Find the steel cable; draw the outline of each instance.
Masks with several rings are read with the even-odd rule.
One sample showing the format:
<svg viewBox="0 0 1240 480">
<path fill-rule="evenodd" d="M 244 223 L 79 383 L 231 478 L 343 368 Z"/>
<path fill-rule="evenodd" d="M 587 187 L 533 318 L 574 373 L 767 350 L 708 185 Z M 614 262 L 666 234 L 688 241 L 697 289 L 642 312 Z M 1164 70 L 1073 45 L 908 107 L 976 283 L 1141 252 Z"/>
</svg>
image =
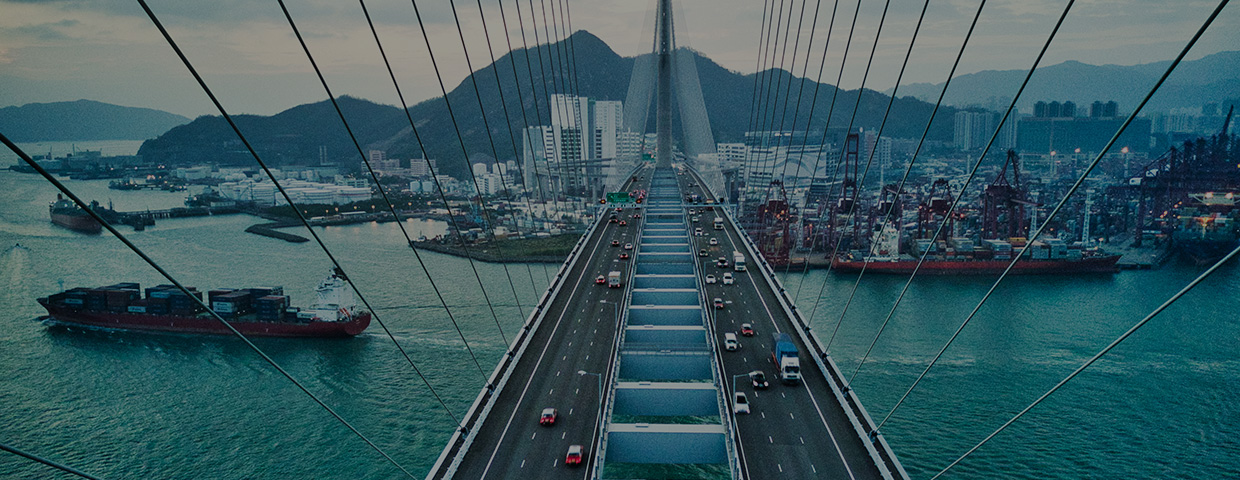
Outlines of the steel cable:
<svg viewBox="0 0 1240 480">
<path fill-rule="evenodd" d="M 926 123 L 926 126 L 902 177 L 897 186 L 893 203 L 886 213 L 882 224 L 884 229 L 889 221 L 909 176 L 927 137 L 931 126 L 945 95 L 970 39 L 985 4 L 987 0 L 981 0 L 970 26 L 965 36 L 958 54 Z M 894 313 L 894 308 L 888 314 L 880 326 L 875 336 L 846 385 L 851 385 L 857 374 L 865 363 L 876 344 L 879 338 L 886 328 Z M 841 316 L 846 313 L 852 298 L 856 291 L 862 276 L 865 272 L 865 265 L 859 274 L 857 281 Z M 897 298 L 897 303 L 903 297 L 911 283 L 905 283 L 905 286 Z M 874 249 L 872 243 L 869 255 L 873 255 Z M 884 230 L 879 230 L 880 238 Z"/>
<path fill-rule="evenodd" d="M 67 197 L 88 214 L 105 229 L 123 243 L 168 281 L 174 285 L 185 295 L 194 301 L 267 362 L 331 415 L 407 476 L 415 478 L 411 473 L 312 392 L 249 339 L 207 306 L 199 297 L 194 295 L 182 284 L 137 246 L 105 220 L 86 203 L 30 157 L 6 136 L 0 133 L 0 143 L 3 143 Z M 143 0 L 138 0 L 151 17 L 155 18 Z M 162 32 L 167 35 L 161 24 L 156 24 Z"/>
<path fill-rule="evenodd" d="M 239 127 L 225 109 L 214 93 L 207 85 L 202 77 L 158 18 L 144 0 L 137 0 L 140 5 L 166 41 L 213 104 L 247 150 L 263 170 L 285 200 L 292 208 L 294 213 L 334 266 L 347 279 L 348 277 L 343 268 L 308 222 L 301 210 L 295 208 L 295 204 L 283 186 L 278 182 L 268 166 L 261 158 L 254 147 L 242 133 Z M 410 360 L 411 366 L 441 406 L 459 428 L 460 421 L 434 389 L 418 367 Z M 353 282 L 352 280 L 347 280 L 347 282 L 358 298 L 372 314 L 374 320 L 388 330 L 375 310 Z M 260 355 L 267 359 L 277 368 L 308 394 L 313 395 L 259 350 Z M 344 423 L 342 418 L 315 397 L 316 401 Z M 170 281 L 177 285 L 182 291 L 188 294 L 188 290 L 174 280 L 169 277 Z M 151 261 L 147 261 L 159 271 L 166 276 L 165 272 Z M 139 250 L 135 252 L 146 259 L 145 255 Z M 249 340 L 241 336 L 247 344 L 253 345 Z M 350 424 L 349 428 L 356 432 Z M 229 324 L 229 329 L 235 331 Z M 121 240 L 128 243 L 128 240 Z M 213 313 L 214 317 L 219 317 Z"/>
<path fill-rule="evenodd" d="M 0 443 L 0 449 L 26 458 L 77 476 L 91 480 L 102 480 L 102 478 L 88 474 L 77 469 L 65 465 L 13 447 L 6 444 Z"/>
<path fill-rule="evenodd" d="M 1088 176 L 1117 141 L 1122 134 L 1166 80 L 1229 1 L 1222 0 L 1184 48 L 1125 121 L 1089 165 L 1082 173 L 1050 213 L 1047 218 L 1029 238 L 1027 245 L 1031 245 L 1047 228 L 1051 219 L 1055 218 L 1069 199 L 1080 187 Z M 1018 253 L 1010 262 L 1003 272 L 927 366 L 876 429 L 880 428 L 893 414 L 955 340 L 993 293 L 1024 255 Z M 1002 128 L 1002 120 L 998 128 Z"/>
</svg>

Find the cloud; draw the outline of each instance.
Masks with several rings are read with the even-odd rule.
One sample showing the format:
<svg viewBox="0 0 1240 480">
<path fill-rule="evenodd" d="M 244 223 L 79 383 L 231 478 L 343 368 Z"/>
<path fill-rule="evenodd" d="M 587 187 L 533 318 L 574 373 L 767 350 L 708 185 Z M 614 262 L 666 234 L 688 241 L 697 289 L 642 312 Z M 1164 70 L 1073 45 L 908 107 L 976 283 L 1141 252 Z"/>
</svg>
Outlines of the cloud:
<svg viewBox="0 0 1240 480">
<path fill-rule="evenodd" d="M 77 20 L 66 19 L 61 21 L 31 25 L 24 25 L 8 29 L 17 34 L 26 36 L 45 41 L 52 40 L 61 40 L 68 39 L 71 37 L 60 30 L 66 28 L 73 27 L 79 24 Z"/>
</svg>

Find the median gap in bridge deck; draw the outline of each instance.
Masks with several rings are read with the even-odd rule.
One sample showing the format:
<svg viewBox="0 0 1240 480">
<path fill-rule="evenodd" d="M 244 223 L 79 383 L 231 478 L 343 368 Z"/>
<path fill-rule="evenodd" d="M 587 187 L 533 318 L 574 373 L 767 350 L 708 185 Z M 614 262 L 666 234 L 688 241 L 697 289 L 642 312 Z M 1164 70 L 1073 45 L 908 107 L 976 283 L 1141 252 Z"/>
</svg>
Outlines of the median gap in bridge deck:
<svg viewBox="0 0 1240 480">
<path fill-rule="evenodd" d="M 728 462 L 725 428 L 721 425 L 649 424 L 614 424 L 610 427 L 606 456 L 608 463 L 679 464 L 719 464 Z"/>
<path fill-rule="evenodd" d="M 616 385 L 613 415 L 618 416 L 647 418 L 648 417 L 698 417 L 713 418 L 715 424 L 720 423 L 716 389 L 712 384 L 704 383 L 658 382 L 621 382 Z M 671 418 L 653 422 L 640 422 L 645 423 L 686 423 Z M 637 422 L 618 422 L 622 423 L 639 423 Z"/>
</svg>

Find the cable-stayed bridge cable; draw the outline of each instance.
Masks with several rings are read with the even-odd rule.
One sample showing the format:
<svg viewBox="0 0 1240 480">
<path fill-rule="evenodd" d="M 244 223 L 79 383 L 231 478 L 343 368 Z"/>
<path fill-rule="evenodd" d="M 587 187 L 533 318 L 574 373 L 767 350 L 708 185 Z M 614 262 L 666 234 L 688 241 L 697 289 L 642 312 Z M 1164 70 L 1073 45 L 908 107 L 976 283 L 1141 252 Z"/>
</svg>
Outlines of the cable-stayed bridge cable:
<svg viewBox="0 0 1240 480">
<path fill-rule="evenodd" d="M 526 205 L 532 228 L 534 211 L 531 199 L 532 190 L 526 185 L 520 164 L 523 151 L 518 145 L 514 134 L 499 73 L 500 68 L 495 56 L 486 22 L 485 13 L 480 0 L 476 0 L 479 11 L 479 16 L 486 41 L 488 52 L 495 75 L 497 89 L 504 117 L 504 121 L 518 166 L 517 171 Z M 522 120 L 527 130 L 529 127 L 519 83 L 516 76 L 515 54 L 509 44 L 509 55 L 512 64 L 514 77 L 514 84 L 522 114 Z M 536 284 L 530 263 L 526 262 L 526 266 L 532 286 Z M 510 201 L 512 200 L 511 190 L 505 185 Z M 500 7 L 502 16 L 502 2 L 496 2 Z M 544 274 L 547 275 L 547 270 L 544 263 Z M 504 36 L 507 36 L 506 27 Z M 550 281 L 548 276 L 546 281 Z"/>
<path fill-rule="evenodd" d="M 775 53 L 780 47 L 780 34 L 783 28 L 785 0 L 780 0 L 778 12 L 775 18 L 774 34 L 769 37 L 768 41 L 773 37 L 771 52 L 768 56 L 769 65 L 766 69 L 767 73 L 758 106 L 759 114 L 757 129 L 759 136 L 759 146 L 762 156 L 756 160 L 755 170 L 760 173 L 765 170 L 767 163 L 767 150 L 770 140 L 768 120 L 768 110 L 773 110 L 771 103 L 771 93 L 776 89 L 775 85 L 780 83 L 775 66 Z M 789 8 L 789 24 L 791 20 L 792 8 Z M 782 70 L 782 60 L 781 58 L 780 70 Z M 747 184 L 747 190 L 751 187 Z"/>
<path fill-rule="evenodd" d="M 1003 113 L 1003 118 L 999 119 L 999 123 L 991 136 L 991 140 L 986 142 L 986 148 L 982 150 L 982 154 L 977 156 L 977 160 L 968 174 L 965 185 L 961 187 L 961 191 L 965 190 L 973 179 L 977 174 L 977 170 L 982 164 L 982 159 L 986 159 L 986 154 L 994 143 L 994 139 L 998 139 L 999 131 L 1003 129 L 1003 124 L 1016 108 L 1016 104 L 1024 92 L 1024 88 L 1029 86 L 1029 79 L 1033 77 L 1033 72 L 1037 71 L 1039 63 L 1042 63 L 1042 59 L 1050 48 L 1050 44 L 1055 38 L 1056 33 L 1059 33 L 1059 27 L 1064 25 L 1064 21 L 1075 4 L 1077 0 L 1068 0 L 1068 4 L 1064 5 L 1064 11 L 1059 14 L 1059 20 L 1055 20 L 1055 25 L 1042 46 L 1042 50 L 1038 50 L 1038 57 L 1034 58 L 1033 65 L 1029 67 L 1029 71 L 1025 74 L 1024 79 L 1021 83 L 1021 88 L 1017 88 L 1016 96 L 1012 96 L 1012 103 L 1009 103 L 1006 112 Z M 944 347 L 934 359 L 930 361 L 930 365 L 913 382 L 909 388 L 901 397 L 878 425 L 879 426 L 874 428 L 875 432 L 885 424 L 900 407 L 913 391 L 921 380 L 926 374 L 947 348 L 946 345 Z M 956 200 L 951 202 L 951 207 L 947 208 L 947 214 L 937 228 L 930 238 L 938 238 L 952 213 L 956 211 L 956 206 L 960 204 L 961 196 L 957 195 Z M 909 283 L 913 283 L 914 279 L 925 262 L 926 257 L 931 251 L 927 247 L 918 259 L 918 263 L 913 269 L 913 274 L 909 274 Z M 960 335 L 960 330 L 957 330 L 955 335 L 952 336 Z M 898 308 L 896 304 L 892 309 Z M 950 339 L 947 345 L 951 344 Z"/>
<path fill-rule="evenodd" d="M 759 30 L 758 50 L 755 64 L 754 83 L 751 93 L 750 118 L 748 124 L 750 132 L 754 132 L 757 125 L 759 84 L 764 75 L 763 65 L 766 49 L 767 30 L 773 22 L 774 0 L 764 0 L 763 15 Z M 750 146 L 750 140 L 743 135 L 742 140 L 745 147 L 745 155 L 742 160 L 741 170 L 746 183 L 745 190 L 749 189 L 747 178 L 751 175 L 750 163 L 756 150 Z M 736 204 L 742 208 L 748 196 L 747 192 L 741 192 L 741 198 L 734 199 Z"/>
<path fill-rule="evenodd" d="M 1240 253 L 1240 246 L 1238 246 L 1204 272 L 1197 277 L 1145 317 L 1134 325 L 1046 392 L 986 437 L 932 477 L 932 480 L 939 477 L 958 464 L 1023 416 L 1099 360 L 1145 325 L 1156 316 L 1177 301 L 1211 275 L 1224 264 Z"/>
<path fill-rule="evenodd" d="M 91 480 L 102 480 L 102 478 L 86 473 L 74 468 L 52 460 L 43 458 L 39 456 L 22 450 L 0 442 L 0 449 L 11 453 L 62 471 L 84 478 Z"/>
<path fill-rule="evenodd" d="M 901 194 L 924 144 L 934 119 L 943 101 L 945 95 L 974 30 L 987 0 L 981 0 L 970 26 L 965 36 L 960 49 L 941 91 L 929 116 L 922 134 L 905 170 L 895 190 L 895 198 L 892 205 L 885 214 L 882 224 L 884 229 L 889 221 Z M 871 343 L 853 373 L 849 378 L 846 385 L 851 385 L 872 351 L 893 316 L 895 311 L 894 306 L 884 319 Z M 896 304 L 906 294 L 912 282 L 907 282 L 897 297 Z M 850 297 L 855 293 L 865 269 L 863 265 Z M 872 242 L 869 255 L 873 255 L 876 244 Z M 879 235 L 880 238 L 884 230 L 880 230 Z M 848 312 L 845 306 L 844 313 Z"/>
<path fill-rule="evenodd" d="M 343 113 L 322 72 L 312 55 L 283 0 L 277 0 L 284 15 L 309 61 L 359 155 L 368 172 L 378 188 L 381 195 L 393 216 L 395 222 L 403 234 L 407 244 L 414 250 L 416 258 L 421 266 L 433 288 L 438 296 L 439 291 L 414 246 L 412 239 L 383 188 L 368 159 Z M 412 366 L 412 360 L 385 324 L 381 323 L 382 327 Z M 485 380 L 485 374 L 462 333 L 461 337 Z M 441 302 L 446 311 L 450 309 L 440 295 Z M 453 217 L 450 212 L 450 206 L 445 203 L 445 208 L 449 208 L 449 218 Z"/>
<path fill-rule="evenodd" d="M 212 310 L 199 298 L 191 293 L 188 288 L 177 280 L 135 244 L 104 219 L 85 202 L 23 151 L 6 136 L 0 133 L 0 142 L 7 146 L 24 161 L 89 215 L 105 229 L 123 243 L 168 281 L 177 287 L 182 293 L 195 302 L 268 363 L 338 421 L 345 426 L 377 452 L 410 478 L 415 478 L 409 471 L 318 397 L 243 334 Z M 157 21 L 144 0 L 137 0 L 151 17 L 153 21 Z M 161 23 L 156 25 L 166 37 L 168 35 Z"/>
<path fill-rule="evenodd" d="M 823 159 L 823 152 L 832 118 L 838 94 L 842 88 L 840 87 L 848 54 L 851 48 L 851 43 L 859 14 L 861 1 L 858 1 L 850 26 L 845 48 L 842 54 L 836 83 L 833 87 L 832 96 L 824 123 L 823 133 L 818 144 L 814 167 L 811 171 L 811 189 L 813 184 L 813 178 L 817 177 L 817 171 Z M 794 298 L 798 298 L 805 281 L 803 276 L 802 280 L 798 285 Z M 809 250 L 812 254 L 817 235 L 811 238 L 811 244 Z M 802 274 L 807 273 L 809 264 L 807 259 Z M 825 282 L 817 295 L 821 296 L 825 290 Z M 824 65 L 828 50 L 824 46 Z M 808 138 L 810 128 L 807 123 L 806 138 Z M 833 185 L 835 173 L 832 173 L 832 181 L 827 184 Z M 812 313 L 807 320 L 811 322 L 814 317 Z M 827 46 L 829 46 L 830 35 L 828 35 Z M 832 26 L 835 14 L 833 9 Z M 838 172 L 838 161 L 835 172 Z"/>
<path fill-rule="evenodd" d="M 1117 141 L 1122 134 L 1137 116 L 1215 19 L 1230 0 L 1221 0 L 1216 8 L 1176 58 L 1123 123 L 1112 137 L 1072 185 L 1034 234 L 1029 237 L 1027 245 L 1031 245 L 1048 227 L 1051 220 L 1057 216 L 1069 199 L 1079 188 Z M 936 363 L 968 324 L 1024 255 L 1015 255 L 1002 273 L 928 365 L 926 369 L 911 386 L 884 420 L 888 419 Z"/>
<path fill-rule="evenodd" d="M 790 100 L 791 83 L 794 77 L 796 58 L 803 23 L 805 7 L 808 0 L 803 0 L 798 18 L 796 39 L 797 45 L 794 51 L 788 71 L 788 79 L 784 88 L 785 82 L 776 82 L 774 102 L 770 106 L 770 113 L 771 121 L 769 126 L 774 127 L 777 114 L 776 112 L 779 108 L 779 98 L 781 89 L 784 90 L 784 102 L 782 112 L 778 114 L 779 118 L 779 128 L 775 131 L 778 136 L 782 131 L 787 111 L 787 105 Z M 794 5 L 790 5 L 787 28 L 784 33 L 783 44 L 780 55 L 780 70 L 783 71 L 785 64 L 786 53 L 793 15 Z M 774 181 L 774 168 L 777 162 L 782 140 L 778 140 L 774 146 L 774 151 L 770 158 L 769 172 L 767 176 Z"/>
<path fill-rule="evenodd" d="M 301 210 L 297 209 L 291 198 L 282 185 L 278 182 L 268 166 L 261 158 L 254 147 L 242 133 L 232 117 L 224 108 L 222 104 L 161 22 L 144 0 L 137 0 L 140 5 L 166 41 L 213 104 L 247 150 L 263 170 L 285 200 L 292 208 L 291 209 L 337 270 L 347 279 L 344 269 L 319 236 L 310 225 Z M 435 398 L 457 426 L 461 425 L 456 416 L 433 388 L 422 373 L 410 360 L 411 365 Z M 382 320 L 352 280 L 346 280 L 358 298 L 371 313 L 373 318 L 383 326 Z M 356 430 L 295 380 L 271 361 L 273 365 L 283 373 L 326 409 L 361 436 Z M 172 282 L 188 295 L 188 289 L 169 277 Z M 230 325 L 227 325 L 229 329 L 234 331 L 248 344 L 253 345 Z M 147 261 L 163 274 L 163 270 L 151 261 Z M 137 253 L 145 259 L 145 255 L 139 249 Z M 270 360 L 259 350 L 259 354 Z M 224 320 L 212 312 L 213 316 Z"/>
<path fill-rule="evenodd" d="M 499 169 L 499 156 L 476 78 L 457 11 L 455 7 L 455 0 L 448 0 L 453 16 L 454 22 L 457 28 L 470 80 L 473 87 L 486 134 L 492 153 L 495 167 L 500 177 L 500 183 L 507 195 L 509 202 L 513 201 L 512 193 L 508 186 L 503 174 Z M 469 170 L 474 184 L 480 207 L 490 226 L 492 238 L 496 226 L 491 220 L 485 209 L 485 203 L 483 199 L 483 193 L 478 183 L 471 164 Z M 524 320 L 525 316 L 507 262 L 501 262 L 512 293 L 517 304 L 520 318 Z M 496 250 L 501 257 L 503 256 L 502 242 L 495 241 Z M 503 332 L 496 317 L 496 324 L 503 337 Z M 501 92 L 501 106 L 503 103 L 502 88 L 498 88 Z M 495 71 L 498 86 L 498 71 Z M 505 114 L 505 124 L 508 118 Z M 507 347 L 508 341 L 504 338 Z M 481 287 L 481 280 L 479 276 L 479 282 Z M 530 275 L 532 281 L 532 269 Z"/>
</svg>

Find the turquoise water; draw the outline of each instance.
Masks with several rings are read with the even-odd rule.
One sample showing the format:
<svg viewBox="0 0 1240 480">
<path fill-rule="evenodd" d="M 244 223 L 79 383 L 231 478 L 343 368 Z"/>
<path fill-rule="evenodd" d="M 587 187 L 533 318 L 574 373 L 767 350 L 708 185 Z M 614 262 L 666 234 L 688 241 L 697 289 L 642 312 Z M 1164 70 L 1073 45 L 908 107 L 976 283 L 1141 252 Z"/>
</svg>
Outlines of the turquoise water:
<svg viewBox="0 0 1240 480">
<path fill-rule="evenodd" d="M 56 192 L 37 176 L 0 171 L 0 278 L 9 285 L 0 295 L 6 326 L 0 333 L 0 440 L 107 478 L 397 478 L 400 473 L 234 338 L 52 330 L 33 320 L 43 313 L 33 298 L 66 288 L 129 281 L 163 283 L 149 267 L 109 236 L 83 236 L 49 224 L 45 207 Z M 1240 279 L 1235 268 L 1225 269 L 953 471 L 949 478 L 1234 478 L 1240 475 L 1240 327 L 1236 309 Z M 1192 278 L 1197 269 L 1173 264 L 1161 270 L 1075 278 L 1014 278 L 1002 287 L 882 431 L 914 478 L 929 477 L 1014 414 Z M 351 340 L 258 340 L 257 344 L 418 477 L 425 475 L 451 434 L 453 424 L 376 323 L 366 334 Z M 366 224 L 318 230 L 454 414 L 464 413 L 484 381 L 394 224 Z M 181 281 L 199 287 L 284 285 L 296 305 L 309 303 L 311 289 L 330 264 L 314 243 L 292 244 L 242 232 L 257 219 L 240 215 L 162 221 L 130 236 Z M 987 278 L 919 278 L 853 385 L 873 417 L 880 421 L 989 286 Z M 487 375 L 505 345 L 465 259 L 422 253 Z M 851 375 L 905 279 L 866 276 L 831 348 L 842 370 Z M 810 311 L 821 287 L 823 300 L 815 316 L 816 331 L 827 341 L 855 278 L 817 271 L 783 279 L 792 292 L 804 281 L 799 306 Z M 179 206 L 185 193 L 110 191 L 105 181 L 69 182 L 88 199 L 112 200 L 118 209 Z M 508 338 L 522 320 L 502 266 L 477 264 Z M 524 313 L 547 284 L 543 265 L 509 266 Z M 73 478 L 9 454 L 0 454 L 0 478 Z M 408 222 L 412 235 L 442 233 L 443 223 Z"/>
</svg>

